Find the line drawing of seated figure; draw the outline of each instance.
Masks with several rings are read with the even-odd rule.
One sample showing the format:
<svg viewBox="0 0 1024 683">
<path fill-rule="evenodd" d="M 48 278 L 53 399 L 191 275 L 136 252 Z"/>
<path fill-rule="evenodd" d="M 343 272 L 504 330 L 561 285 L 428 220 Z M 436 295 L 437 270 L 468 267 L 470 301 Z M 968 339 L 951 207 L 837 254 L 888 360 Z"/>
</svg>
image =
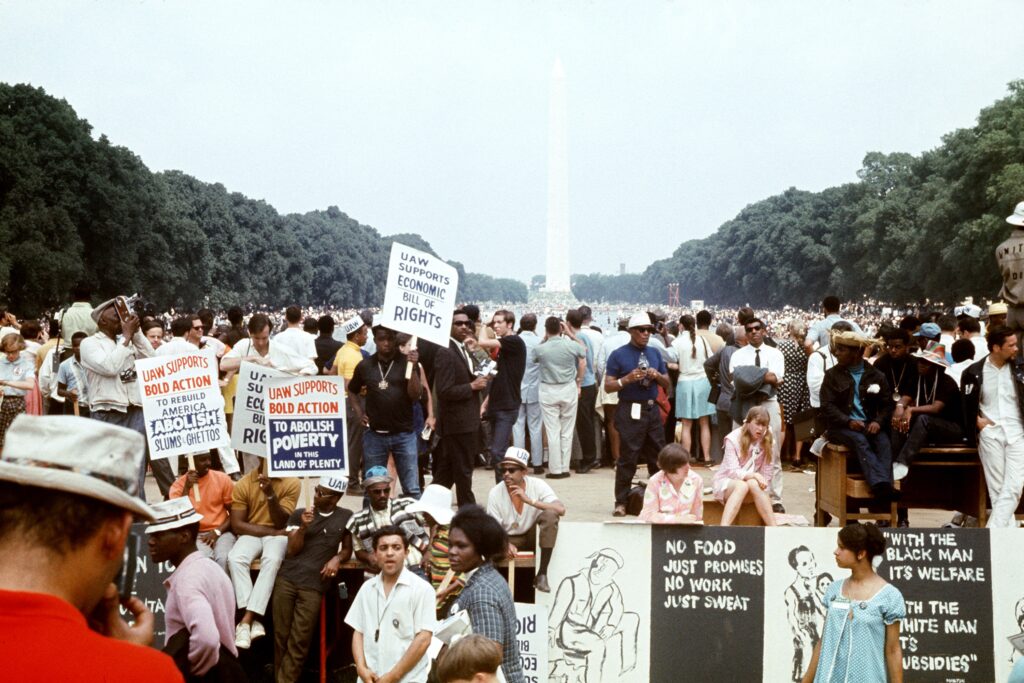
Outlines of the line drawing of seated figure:
<svg viewBox="0 0 1024 683">
<path fill-rule="evenodd" d="M 559 583 L 549 617 L 549 638 L 551 645 L 550 680 L 565 683 L 596 683 L 616 681 L 620 676 L 636 667 L 639 614 L 626 611 L 621 590 L 615 581 L 615 575 L 625 566 L 622 556 L 612 548 L 602 548 L 586 558 L 587 562 L 577 573 L 564 578 Z"/>
</svg>

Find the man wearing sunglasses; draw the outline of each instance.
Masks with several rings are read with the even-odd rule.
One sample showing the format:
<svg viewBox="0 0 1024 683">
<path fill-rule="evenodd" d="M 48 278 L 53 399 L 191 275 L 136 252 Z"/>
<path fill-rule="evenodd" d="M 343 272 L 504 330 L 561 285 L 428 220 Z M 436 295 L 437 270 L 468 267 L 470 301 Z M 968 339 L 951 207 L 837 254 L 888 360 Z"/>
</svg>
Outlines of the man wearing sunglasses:
<svg viewBox="0 0 1024 683">
<path fill-rule="evenodd" d="M 526 476 L 530 453 L 523 448 L 509 447 L 496 468 L 503 479 L 488 492 L 487 512 L 499 521 L 508 534 L 508 559 L 514 559 L 519 550 L 530 551 L 535 549 L 539 531 L 540 560 L 534 583 L 536 589 L 543 592 L 551 592 L 546 574 L 557 537 L 559 519 L 566 514 L 566 509 L 549 484 L 542 479 Z"/>
<path fill-rule="evenodd" d="M 664 428 L 657 400 L 659 385 L 667 392 L 671 390 L 665 361 L 660 353 L 649 345 L 653 327 L 650 317 L 645 313 L 636 313 L 628 321 L 629 343 L 616 349 L 608 357 L 605 370 L 604 388 L 607 394 L 619 394 L 619 403 L 614 420 L 620 439 L 620 455 L 616 465 L 614 517 L 625 517 L 627 498 L 638 463 L 642 460 L 646 463 L 649 476 L 653 476 L 659 469 L 657 465 L 657 454 L 665 444 Z"/>
<path fill-rule="evenodd" d="M 173 356 L 198 352 L 200 340 L 203 334 L 203 326 L 197 315 L 185 315 L 174 319 L 171 324 L 172 339 L 155 350 L 156 356 Z"/>
<path fill-rule="evenodd" d="M 767 331 L 763 321 L 755 317 L 744 323 L 748 344 L 734 352 L 730 359 L 729 372 L 731 376 L 735 375 L 736 368 L 743 366 L 753 366 L 766 369 L 763 381 L 775 388 L 776 392 L 761 402 L 769 414 L 772 437 L 772 477 L 769 489 L 774 512 L 785 513 L 782 503 L 783 482 L 780 453 L 782 418 L 780 405 L 776 394 L 783 381 L 785 373 L 785 361 L 781 351 L 765 343 Z"/>
<path fill-rule="evenodd" d="M 476 376 L 474 362 L 464 343 L 476 330 L 465 310 L 459 309 L 453 313 L 449 346 L 438 351 L 435 358 L 434 387 L 438 403 L 437 429 L 441 437 L 440 448 L 434 455 L 434 483 L 450 488 L 455 487 L 459 506 L 476 503 L 472 490 L 472 474 L 474 459 L 480 450 L 478 440 L 480 425 L 480 394 L 491 378 Z"/>
</svg>

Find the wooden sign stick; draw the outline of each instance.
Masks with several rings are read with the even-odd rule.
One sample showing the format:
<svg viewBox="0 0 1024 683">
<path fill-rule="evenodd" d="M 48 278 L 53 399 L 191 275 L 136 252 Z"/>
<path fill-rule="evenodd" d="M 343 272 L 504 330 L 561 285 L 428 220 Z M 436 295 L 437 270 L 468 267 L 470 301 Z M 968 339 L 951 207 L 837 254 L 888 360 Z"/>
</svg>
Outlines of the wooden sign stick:
<svg viewBox="0 0 1024 683">
<path fill-rule="evenodd" d="M 418 336 L 412 336 L 409 342 L 409 350 L 417 350 Z M 405 373 L 405 379 L 408 380 L 410 379 L 413 371 L 413 363 L 407 363 Z"/>
<path fill-rule="evenodd" d="M 188 467 L 190 471 L 195 471 L 195 466 L 194 455 L 190 453 L 187 457 Z M 194 494 L 194 498 L 196 503 L 201 502 L 201 497 L 199 489 L 197 485 L 192 487 L 192 491 Z M 76 405 L 77 408 L 77 402 Z"/>
</svg>

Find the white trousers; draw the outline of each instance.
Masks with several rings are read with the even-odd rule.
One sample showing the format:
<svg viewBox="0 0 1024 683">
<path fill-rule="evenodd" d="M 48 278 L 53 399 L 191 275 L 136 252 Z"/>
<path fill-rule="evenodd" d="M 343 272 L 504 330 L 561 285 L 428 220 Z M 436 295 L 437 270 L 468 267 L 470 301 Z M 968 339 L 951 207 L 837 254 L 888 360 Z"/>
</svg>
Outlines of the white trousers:
<svg viewBox="0 0 1024 683">
<path fill-rule="evenodd" d="M 549 384 L 541 383 L 539 393 L 544 426 L 548 441 L 549 474 L 559 474 L 568 472 L 570 463 L 578 402 L 578 390 L 574 380 L 563 384 Z"/>
<path fill-rule="evenodd" d="M 521 403 L 518 416 L 513 428 L 513 445 L 519 448 L 526 448 L 526 434 L 528 429 L 530 440 L 531 464 L 535 467 L 542 466 L 544 453 L 542 431 L 542 410 L 539 402 Z"/>
<path fill-rule="evenodd" d="M 232 532 L 228 531 L 218 537 L 213 547 L 210 546 L 201 540 L 197 540 L 196 546 L 199 553 L 203 556 L 213 560 L 223 569 L 228 573 L 228 560 L 232 549 L 235 543 L 236 538 Z"/>
<path fill-rule="evenodd" d="M 986 527 L 995 528 L 1016 527 L 1015 513 L 1024 487 L 1024 438 L 1016 438 L 1008 440 L 1002 427 L 990 426 L 980 430 L 978 437 L 979 457 L 982 463 L 992 508 Z"/>
<path fill-rule="evenodd" d="M 286 554 L 287 536 L 271 536 L 259 537 L 244 535 L 238 537 L 229 555 L 229 571 L 235 591 L 237 607 L 248 610 L 260 615 L 264 615 L 273 589 L 277 573 Z M 251 581 L 250 567 L 255 558 L 261 558 L 261 565 L 255 584 Z"/>
</svg>

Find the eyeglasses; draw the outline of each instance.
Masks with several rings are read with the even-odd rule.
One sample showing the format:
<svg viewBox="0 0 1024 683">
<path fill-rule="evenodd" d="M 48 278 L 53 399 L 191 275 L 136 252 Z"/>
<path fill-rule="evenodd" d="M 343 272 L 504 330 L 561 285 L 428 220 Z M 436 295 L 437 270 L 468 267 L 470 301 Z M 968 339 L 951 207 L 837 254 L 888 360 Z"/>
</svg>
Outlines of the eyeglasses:
<svg viewBox="0 0 1024 683">
<path fill-rule="evenodd" d="M 632 328 L 642 334 L 650 334 L 654 331 L 652 327 L 640 327 L 636 328 Z"/>
<path fill-rule="evenodd" d="M 467 327 L 471 325 L 471 321 L 453 321 L 452 325 L 458 327 Z"/>
<path fill-rule="evenodd" d="M 195 330 L 200 330 L 200 331 L 204 329 L 202 325 L 198 325 L 200 326 L 193 326 L 192 329 Z"/>
<path fill-rule="evenodd" d="M 514 473 L 520 469 L 520 468 L 512 466 L 506 467 L 498 467 L 498 471 L 502 474 Z"/>
<path fill-rule="evenodd" d="M 341 495 L 338 492 L 317 486 L 314 490 L 315 495 L 323 497 L 336 496 Z"/>
<path fill-rule="evenodd" d="M 764 330 L 763 326 L 759 325 L 753 325 L 755 326 L 750 326 L 745 328 L 746 332 L 751 333 L 749 332 L 754 332 Z"/>
</svg>

